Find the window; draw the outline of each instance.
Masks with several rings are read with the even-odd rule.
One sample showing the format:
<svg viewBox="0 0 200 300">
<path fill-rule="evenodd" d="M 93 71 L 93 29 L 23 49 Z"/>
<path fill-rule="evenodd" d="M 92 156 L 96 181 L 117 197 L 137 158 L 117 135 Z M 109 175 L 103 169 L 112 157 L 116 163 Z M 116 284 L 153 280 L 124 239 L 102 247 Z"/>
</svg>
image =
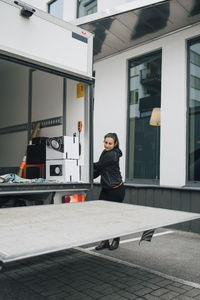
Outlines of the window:
<svg viewBox="0 0 200 300">
<path fill-rule="evenodd" d="M 61 19 L 63 18 L 63 4 L 64 0 L 55 0 L 51 2 L 48 5 L 48 13 L 50 13 L 52 15 Z"/>
<path fill-rule="evenodd" d="M 138 103 L 138 89 L 136 89 L 131 91 L 130 92 L 130 105 Z"/>
<path fill-rule="evenodd" d="M 95 13 L 96 11 L 97 13 L 97 0 L 78 0 L 77 5 L 77 16 L 78 18 Z"/>
<path fill-rule="evenodd" d="M 160 122 L 155 123 L 157 126 L 150 125 L 150 121 L 153 111 L 157 111 L 160 119 L 161 85 L 161 53 L 160 51 L 147 56 L 143 56 L 133 60 L 129 61 L 129 92 L 128 115 L 128 144 L 126 176 L 126 181 L 131 181 L 136 179 L 153 180 L 159 180 L 160 142 Z"/>
<path fill-rule="evenodd" d="M 188 151 L 188 173 L 189 171 L 188 177 L 189 181 L 200 181 L 200 129 L 199 131 L 200 125 L 200 39 L 190 41 L 188 48 L 188 98 L 189 96 L 188 102 L 189 110 L 188 108 L 189 116 L 189 130 L 188 139 L 189 137 L 188 146 L 189 144 Z"/>
<path fill-rule="evenodd" d="M 190 83 L 191 81 L 190 87 L 196 90 L 200 90 L 200 78 L 192 75 L 190 77 Z"/>
</svg>

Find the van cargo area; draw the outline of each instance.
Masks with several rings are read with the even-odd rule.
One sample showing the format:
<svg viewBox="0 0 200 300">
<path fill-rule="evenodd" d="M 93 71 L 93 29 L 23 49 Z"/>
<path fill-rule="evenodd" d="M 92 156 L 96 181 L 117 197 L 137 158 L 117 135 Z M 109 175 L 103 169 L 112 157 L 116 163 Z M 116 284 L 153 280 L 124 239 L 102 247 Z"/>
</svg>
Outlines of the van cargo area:
<svg viewBox="0 0 200 300">
<path fill-rule="evenodd" d="M 81 97 L 77 94 L 79 89 L 80 83 L 74 80 L 36 69 L 31 68 L 21 64 L 6 60 L 0 58 L 0 80 L 1 84 L 0 95 L 0 102 L 1 106 L 0 115 L 0 176 L 6 174 L 18 174 L 19 167 L 25 153 L 26 153 L 26 164 L 23 172 L 22 177 L 27 179 L 42 178 L 49 178 L 45 181 L 16 182 L 18 181 L 0 183 L 0 194 L 6 194 L 18 192 L 40 192 L 46 193 L 37 195 L 38 204 L 46 200 L 47 202 L 52 201 L 52 194 L 46 194 L 47 190 L 52 193 L 57 190 L 74 189 L 87 189 L 90 183 L 89 172 L 89 108 L 88 85 L 85 83 L 80 84 L 84 87 Z M 77 178 L 67 180 L 62 176 L 48 176 L 46 168 L 47 164 L 51 167 L 55 163 L 59 165 L 66 163 L 66 153 L 63 152 L 63 157 L 57 157 L 57 153 L 53 150 L 49 160 L 47 161 L 46 153 L 48 149 L 47 142 L 55 137 L 60 138 L 64 136 L 75 138 L 77 145 L 78 152 L 74 160 L 70 157 L 69 162 L 74 163 L 79 173 Z M 35 148 L 32 140 L 30 143 L 30 137 L 34 126 L 39 121 L 40 127 L 38 138 L 33 139 L 40 145 Z M 78 127 L 80 120 L 82 124 L 81 132 Z M 31 195 L 26 195 L 25 199 L 32 199 Z M 67 140 L 66 143 L 71 142 Z"/>
</svg>

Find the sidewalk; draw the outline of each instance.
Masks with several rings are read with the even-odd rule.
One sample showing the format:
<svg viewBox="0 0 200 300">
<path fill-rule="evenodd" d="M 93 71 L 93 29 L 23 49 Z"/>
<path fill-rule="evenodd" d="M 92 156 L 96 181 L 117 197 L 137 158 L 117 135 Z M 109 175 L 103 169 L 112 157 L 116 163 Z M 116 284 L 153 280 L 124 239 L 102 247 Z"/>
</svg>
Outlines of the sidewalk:
<svg viewBox="0 0 200 300">
<path fill-rule="evenodd" d="M 55 300 L 67 299 L 72 300 L 92 300 L 96 299 L 107 300 L 115 300 L 145 299 L 149 300 L 164 299 L 178 299 L 183 300 L 196 299 L 200 299 L 200 286 L 186 284 L 175 279 L 174 280 L 163 277 L 144 269 L 135 267 L 130 264 L 123 264 L 112 258 L 100 256 L 94 252 L 88 252 L 80 247 L 81 252 L 77 249 L 73 249 L 14 262 L 5 265 L 5 269 L 0 274 L 0 300 L 40 300 L 44 299 Z"/>
</svg>

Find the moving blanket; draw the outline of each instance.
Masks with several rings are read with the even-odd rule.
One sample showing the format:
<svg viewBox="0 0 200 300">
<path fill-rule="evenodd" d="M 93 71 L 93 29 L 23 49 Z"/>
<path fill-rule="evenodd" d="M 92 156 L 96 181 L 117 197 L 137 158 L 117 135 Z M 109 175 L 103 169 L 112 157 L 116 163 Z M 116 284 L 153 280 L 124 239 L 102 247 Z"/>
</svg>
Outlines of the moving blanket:
<svg viewBox="0 0 200 300">
<path fill-rule="evenodd" d="M 1 175 L 0 178 L 0 183 L 5 183 L 3 182 L 8 183 L 35 183 L 52 182 L 56 182 L 52 180 L 47 180 L 43 178 L 27 179 L 25 179 L 13 173 L 8 173 L 10 174 Z"/>
<path fill-rule="evenodd" d="M 200 214 L 135 205 L 98 200 L 84 202 L 63 204 L 55 205 L 48 205 L 8 208 L 0 209 L 0 261 L 5 262 L 10 261 L 66 249 L 102 240 L 144 231 L 200 218 Z"/>
</svg>

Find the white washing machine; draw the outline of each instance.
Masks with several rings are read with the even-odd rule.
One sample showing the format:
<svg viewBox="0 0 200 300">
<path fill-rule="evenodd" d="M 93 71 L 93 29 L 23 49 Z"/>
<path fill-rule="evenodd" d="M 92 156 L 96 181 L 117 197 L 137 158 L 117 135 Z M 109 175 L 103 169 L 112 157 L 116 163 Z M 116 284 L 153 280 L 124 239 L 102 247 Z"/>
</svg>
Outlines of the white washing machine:
<svg viewBox="0 0 200 300">
<path fill-rule="evenodd" d="M 58 160 L 46 160 L 46 179 L 49 180 L 53 180 L 61 182 L 79 182 L 80 180 L 79 169 L 79 165 L 78 160 L 74 159 L 62 159 Z"/>
<path fill-rule="evenodd" d="M 54 137 L 47 139 L 46 148 L 46 160 L 66 159 L 79 159 L 79 142 L 78 137 L 68 136 L 62 136 L 58 137 Z"/>
</svg>

